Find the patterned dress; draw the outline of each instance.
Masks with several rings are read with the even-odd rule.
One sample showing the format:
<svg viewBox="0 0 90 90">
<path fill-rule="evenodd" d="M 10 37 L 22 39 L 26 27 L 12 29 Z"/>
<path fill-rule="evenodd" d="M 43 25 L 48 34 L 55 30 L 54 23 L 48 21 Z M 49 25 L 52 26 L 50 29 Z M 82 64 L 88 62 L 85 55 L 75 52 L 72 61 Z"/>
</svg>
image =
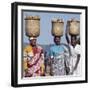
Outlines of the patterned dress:
<svg viewBox="0 0 90 90">
<path fill-rule="evenodd" d="M 44 73 L 44 55 L 42 51 L 44 50 L 39 46 L 33 48 L 30 44 L 29 46 L 25 47 L 24 52 L 24 77 L 29 77 L 38 76 L 42 76 Z"/>
<path fill-rule="evenodd" d="M 65 52 L 65 50 L 63 46 L 64 45 L 55 45 L 51 47 L 50 50 L 51 64 L 52 62 L 51 67 L 52 67 L 51 72 L 53 76 L 57 76 L 66 75 L 66 65 L 68 68 L 68 56 Z"/>
</svg>

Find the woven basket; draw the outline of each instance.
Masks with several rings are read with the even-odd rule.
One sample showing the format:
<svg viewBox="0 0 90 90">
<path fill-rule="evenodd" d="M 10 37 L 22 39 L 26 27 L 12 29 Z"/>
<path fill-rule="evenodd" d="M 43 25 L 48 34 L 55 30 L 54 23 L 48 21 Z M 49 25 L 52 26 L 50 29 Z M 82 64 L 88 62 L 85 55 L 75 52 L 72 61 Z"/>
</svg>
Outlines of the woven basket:
<svg viewBox="0 0 90 90">
<path fill-rule="evenodd" d="M 51 32 L 53 36 L 62 36 L 63 34 L 64 27 L 64 23 L 62 19 L 55 19 L 57 20 L 53 20 L 52 23 L 52 28 Z"/>
<path fill-rule="evenodd" d="M 80 21 L 74 20 L 69 20 L 71 21 L 67 21 L 68 25 L 69 33 L 71 35 L 79 35 L 80 33 Z"/>
<path fill-rule="evenodd" d="M 38 37 L 40 34 L 40 18 L 37 16 L 29 16 L 25 18 L 25 31 L 27 36 L 32 37 Z"/>
</svg>

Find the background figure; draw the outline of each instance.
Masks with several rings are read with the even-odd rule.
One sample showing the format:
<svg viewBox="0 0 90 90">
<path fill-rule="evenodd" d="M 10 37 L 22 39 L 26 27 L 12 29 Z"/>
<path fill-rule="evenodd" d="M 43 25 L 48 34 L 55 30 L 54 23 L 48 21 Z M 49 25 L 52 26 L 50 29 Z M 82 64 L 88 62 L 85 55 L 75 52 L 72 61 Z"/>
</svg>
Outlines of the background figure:
<svg viewBox="0 0 90 90">
<path fill-rule="evenodd" d="M 32 37 L 30 37 L 29 42 L 30 40 L 30 44 L 24 48 L 24 76 L 27 77 L 39 76 L 43 76 L 44 74 L 44 58 L 43 49 L 39 46 L 38 46 L 36 42 L 36 38 Z"/>
</svg>

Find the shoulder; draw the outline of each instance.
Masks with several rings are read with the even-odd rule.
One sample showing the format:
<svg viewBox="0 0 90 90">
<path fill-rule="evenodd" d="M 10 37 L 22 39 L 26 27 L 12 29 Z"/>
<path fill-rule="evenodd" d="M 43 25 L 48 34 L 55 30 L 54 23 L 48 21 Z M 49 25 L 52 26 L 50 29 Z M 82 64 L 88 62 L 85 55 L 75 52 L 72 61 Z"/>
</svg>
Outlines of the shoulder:
<svg viewBox="0 0 90 90">
<path fill-rule="evenodd" d="M 64 45 L 60 45 L 60 49 L 65 50 L 65 49 Z"/>
<path fill-rule="evenodd" d="M 81 51 L 81 45 L 77 44 L 75 48 L 75 49 L 79 54 Z"/>
<path fill-rule="evenodd" d="M 77 44 L 75 48 L 77 50 L 81 50 L 81 45 Z"/>
<path fill-rule="evenodd" d="M 64 46 L 62 45 L 56 46 L 58 45 L 55 45 L 49 48 L 51 49 L 49 50 L 53 51 L 57 50 L 60 51 L 64 51 Z"/>
<path fill-rule="evenodd" d="M 69 44 L 63 44 L 63 46 L 61 47 L 63 47 L 65 51 L 69 51 L 70 47 L 69 48 Z"/>
<path fill-rule="evenodd" d="M 81 45 L 80 44 L 76 44 L 76 47 L 81 47 Z"/>
<path fill-rule="evenodd" d="M 27 45 L 24 49 L 25 52 L 29 52 L 32 51 L 32 46 L 31 45 Z"/>
<path fill-rule="evenodd" d="M 75 48 L 76 53 L 79 54 L 81 53 L 81 45 L 77 44 Z"/>
<path fill-rule="evenodd" d="M 52 50 L 56 48 L 55 44 L 54 46 L 53 44 L 51 47 L 50 45 L 50 50 Z"/>
<path fill-rule="evenodd" d="M 37 45 L 37 47 L 39 50 L 43 50 L 43 48 L 39 45 Z"/>
</svg>

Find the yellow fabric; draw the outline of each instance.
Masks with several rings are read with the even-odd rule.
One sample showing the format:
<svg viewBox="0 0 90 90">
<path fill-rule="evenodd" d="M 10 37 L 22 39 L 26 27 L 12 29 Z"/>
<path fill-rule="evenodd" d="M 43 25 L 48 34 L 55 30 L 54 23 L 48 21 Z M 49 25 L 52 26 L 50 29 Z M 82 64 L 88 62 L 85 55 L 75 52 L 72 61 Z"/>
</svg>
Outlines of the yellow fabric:
<svg viewBox="0 0 90 90">
<path fill-rule="evenodd" d="M 28 53 L 33 51 L 32 48 L 32 46 L 30 45 L 26 46 L 24 49 L 24 53 Z M 27 64 L 27 60 L 28 59 L 24 58 L 26 60 L 23 60 L 23 64 L 24 70 L 28 69 Z"/>
<path fill-rule="evenodd" d="M 32 48 L 32 47 L 33 46 L 29 45 L 25 47 L 24 52 L 28 52 L 26 53 L 31 52 L 33 51 Z"/>
<path fill-rule="evenodd" d="M 32 52 L 33 54 L 32 46 L 29 45 L 25 47 L 24 52 L 26 54 L 27 56 L 27 54 Z M 28 69 L 27 64 L 27 58 L 24 58 L 23 63 L 24 70 Z M 44 73 L 45 67 L 43 62 L 41 65 L 41 71 L 43 75 Z"/>
<path fill-rule="evenodd" d="M 27 60 L 24 60 L 23 63 L 24 70 L 28 69 L 27 64 Z"/>
<path fill-rule="evenodd" d="M 43 63 L 41 66 L 41 71 L 43 75 L 44 73 L 45 67 Z"/>
</svg>

